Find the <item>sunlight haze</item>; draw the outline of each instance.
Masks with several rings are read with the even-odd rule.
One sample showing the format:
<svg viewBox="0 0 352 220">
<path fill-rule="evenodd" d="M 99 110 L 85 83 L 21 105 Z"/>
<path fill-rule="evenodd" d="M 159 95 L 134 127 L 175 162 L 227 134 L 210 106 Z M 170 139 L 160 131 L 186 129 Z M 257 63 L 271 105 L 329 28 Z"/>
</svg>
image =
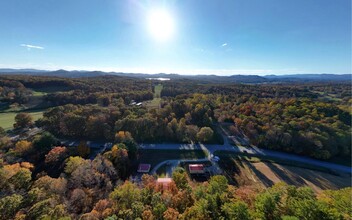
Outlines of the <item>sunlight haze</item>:
<svg viewBox="0 0 352 220">
<path fill-rule="evenodd" d="M 243 74 L 251 75 L 311 73 L 351 73 L 351 0 L 321 0 L 317 1 L 291 0 L 286 1 L 276 0 L 261 1 L 257 0 L 226 0 L 220 1 L 204 0 L 200 1 L 170 0 L 157 1 L 137 0 L 120 1 L 110 0 L 103 1 L 67 0 L 58 1 L 38 0 L 29 1 L 17 0 L 0 0 L 0 68 L 32 68 L 52 70 L 60 69 L 75 70 L 96 70 L 126 72 L 198 74 L 215 74 L 220 75 Z"/>
</svg>

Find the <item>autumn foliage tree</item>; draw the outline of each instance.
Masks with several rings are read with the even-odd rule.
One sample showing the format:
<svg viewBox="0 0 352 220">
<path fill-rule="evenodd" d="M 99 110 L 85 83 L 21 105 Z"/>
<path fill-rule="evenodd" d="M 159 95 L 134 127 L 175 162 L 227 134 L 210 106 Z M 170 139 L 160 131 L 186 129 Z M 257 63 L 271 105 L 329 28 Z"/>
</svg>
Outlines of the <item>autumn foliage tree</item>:
<svg viewBox="0 0 352 220">
<path fill-rule="evenodd" d="M 28 153 L 32 150 L 32 146 L 33 147 L 31 142 L 25 140 L 21 140 L 16 143 L 14 151 L 20 155 L 24 156 L 24 155 Z"/>
<path fill-rule="evenodd" d="M 88 146 L 86 141 L 80 141 L 79 145 L 77 147 L 77 151 L 78 155 L 84 158 L 86 158 L 90 153 L 90 147 Z"/>
<path fill-rule="evenodd" d="M 52 176 L 59 176 L 59 175 L 63 170 L 64 163 L 63 165 L 64 160 L 68 157 L 68 151 L 66 147 L 57 146 L 50 150 L 48 154 L 45 155 L 45 157 L 46 171 Z"/>
<path fill-rule="evenodd" d="M 197 139 L 202 142 L 206 142 L 212 139 L 214 133 L 213 130 L 209 127 L 202 127 L 198 133 L 197 134 Z"/>
<path fill-rule="evenodd" d="M 15 129 L 20 128 L 25 128 L 31 126 L 33 122 L 33 119 L 31 115 L 27 113 L 21 112 L 22 113 L 18 113 L 15 117 L 15 124 L 13 125 Z"/>
<path fill-rule="evenodd" d="M 115 135 L 115 142 L 118 143 L 122 143 L 126 146 L 128 153 L 129 158 L 132 159 L 136 158 L 137 152 L 137 144 L 134 140 L 130 132 L 126 131 L 118 131 Z"/>
</svg>

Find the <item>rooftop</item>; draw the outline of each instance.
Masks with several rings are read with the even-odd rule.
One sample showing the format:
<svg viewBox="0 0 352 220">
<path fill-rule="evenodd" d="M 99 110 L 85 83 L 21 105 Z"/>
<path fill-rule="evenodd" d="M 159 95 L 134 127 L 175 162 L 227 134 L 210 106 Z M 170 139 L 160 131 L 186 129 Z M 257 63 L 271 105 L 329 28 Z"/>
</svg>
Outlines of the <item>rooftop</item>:
<svg viewBox="0 0 352 220">
<path fill-rule="evenodd" d="M 139 164 L 139 166 L 137 172 L 146 173 L 148 173 L 150 171 L 151 165 L 149 164 Z"/>
</svg>

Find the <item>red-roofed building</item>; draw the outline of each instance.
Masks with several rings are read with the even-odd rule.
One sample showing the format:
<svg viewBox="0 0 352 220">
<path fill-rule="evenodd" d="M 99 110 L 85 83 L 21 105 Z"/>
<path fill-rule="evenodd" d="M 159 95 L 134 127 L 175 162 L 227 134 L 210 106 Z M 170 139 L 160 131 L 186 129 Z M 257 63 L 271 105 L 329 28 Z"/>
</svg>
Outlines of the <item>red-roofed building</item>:
<svg viewBox="0 0 352 220">
<path fill-rule="evenodd" d="M 139 164 L 139 166 L 137 172 L 142 173 L 148 173 L 150 171 L 151 165 L 149 164 Z"/>
<path fill-rule="evenodd" d="M 189 170 L 190 174 L 204 174 L 205 172 L 204 165 L 202 164 L 189 164 Z"/>
</svg>

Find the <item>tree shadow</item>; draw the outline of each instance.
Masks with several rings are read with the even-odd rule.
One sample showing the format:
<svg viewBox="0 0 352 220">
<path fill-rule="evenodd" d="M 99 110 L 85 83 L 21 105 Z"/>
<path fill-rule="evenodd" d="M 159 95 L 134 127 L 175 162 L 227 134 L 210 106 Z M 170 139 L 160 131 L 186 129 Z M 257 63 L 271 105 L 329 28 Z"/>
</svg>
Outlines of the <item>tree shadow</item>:
<svg viewBox="0 0 352 220">
<path fill-rule="evenodd" d="M 277 177 L 288 184 L 293 185 L 304 185 L 305 183 L 304 179 L 301 178 L 301 177 L 294 173 L 288 170 L 285 171 L 281 169 L 275 164 L 270 163 L 266 163 L 266 164 L 272 171 Z"/>
<path fill-rule="evenodd" d="M 242 167 L 243 168 L 244 168 L 244 164 L 242 162 L 242 158 L 239 156 L 237 156 L 233 159 L 236 159 L 238 165 Z"/>
<path fill-rule="evenodd" d="M 265 187 L 270 187 L 275 184 L 274 183 L 274 182 L 267 177 L 261 172 L 250 162 L 246 160 L 243 160 L 243 163 L 252 170 L 255 174 Z"/>
<path fill-rule="evenodd" d="M 350 187 L 351 185 L 351 181 L 352 181 L 349 175 L 347 177 L 342 175 L 343 176 L 329 173 L 319 172 L 320 171 L 307 170 L 308 174 L 303 176 L 304 178 L 318 186 L 322 189 L 330 189 L 334 188 L 337 189 L 343 187 Z M 292 167 L 287 168 L 290 170 L 295 169 Z"/>
<path fill-rule="evenodd" d="M 291 166 L 285 166 L 283 170 L 279 168 L 279 165 L 270 163 L 265 163 L 272 171 L 280 179 L 288 184 L 299 186 L 307 186 L 307 182 L 310 182 L 321 189 L 337 189 L 343 187 L 347 187 L 351 185 L 351 178 L 345 178 L 341 176 L 323 172 L 319 171 L 311 170 L 303 168 L 299 168 Z"/>
</svg>

